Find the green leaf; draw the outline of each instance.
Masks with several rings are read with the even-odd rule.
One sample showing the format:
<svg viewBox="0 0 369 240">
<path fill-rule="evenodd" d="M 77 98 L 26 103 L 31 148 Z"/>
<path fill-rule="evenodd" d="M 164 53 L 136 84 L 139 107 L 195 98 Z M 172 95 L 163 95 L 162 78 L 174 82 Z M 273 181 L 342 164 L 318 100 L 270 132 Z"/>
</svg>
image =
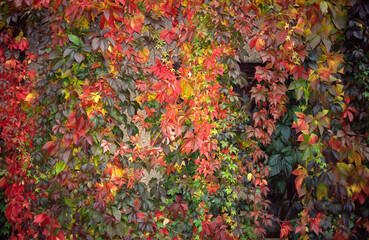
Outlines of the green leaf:
<svg viewBox="0 0 369 240">
<path fill-rule="evenodd" d="M 106 231 L 111 239 L 112 238 L 116 235 L 115 229 L 110 225 L 112 224 L 108 224 L 106 230 Z"/>
<path fill-rule="evenodd" d="M 281 133 L 285 140 L 288 140 L 290 136 L 290 128 L 288 126 L 284 126 L 281 131 Z"/>
<path fill-rule="evenodd" d="M 68 36 L 69 40 L 76 45 L 81 45 L 83 44 L 82 40 L 78 37 L 72 34 L 71 34 L 69 35 Z"/>
<path fill-rule="evenodd" d="M 290 146 L 288 146 L 284 148 L 281 150 L 281 153 L 285 156 L 291 156 L 292 152 L 292 150 Z"/>
<path fill-rule="evenodd" d="M 55 172 L 57 176 L 65 167 L 66 165 L 67 164 L 63 161 L 58 161 L 60 162 L 56 163 L 55 168 Z"/>
<path fill-rule="evenodd" d="M 280 156 L 279 154 L 274 154 L 276 155 L 272 155 L 269 159 L 269 165 L 278 165 L 279 160 L 278 162 L 278 160 Z"/>
<path fill-rule="evenodd" d="M 112 211 L 114 218 L 118 221 L 122 220 L 121 219 L 121 211 L 116 207 L 112 207 Z"/>
<path fill-rule="evenodd" d="M 122 238 L 125 232 L 125 227 L 123 223 L 124 222 L 119 222 L 116 226 L 116 231 L 120 238 Z"/>
<path fill-rule="evenodd" d="M 301 86 L 297 89 L 295 89 L 296 99 L 296 100 L 300 100 L 301 99 L 304 92 L 304 88 Z"/>
<path fill-rule="evenodd" d="M 302 158 L 303 161 L 308 159 L 310 157 L 311 153 L 311 151 L 312 151 L 310 147 L 309 147 L 305 149 L 303 153 Z"/>
<path fill-rule="evenodd" d="M 63 58 L 58 57 L 58 58 L 53 59 L 50 64 L 50 66 L 52 70 L 56 70 L 62 66 L 64 61 L 63 62 Z"/>
<path fill-rule="evenodd" d="M 276 182 L 276 187 L 279 189 L 280 193 L 284 193 L 286 188 L 286 182 L 284 180 L 278 179 L 277 184 Z"/>
<path fill-rule="evenodd" d="M 286 162 L 290 165 L 293 165 L 295 162 L 294 157 L 293 159 L 292 155 L 285 157 Z"/>
<path fill-rule="evenodd" d="M 69 198 L 65 198 L 64 201 L 66 205 L 72 208 L 74 208 L 78 205 L 75 203 L 73 203 L 73 200 Z"/>
<path fill-rule="evenodd" d="M 323 14 L 325 14 L 327 12 L 328 6 L 327 2 L 323 1 L 319 3 L 320 8 Z"/>
<path fill-rule="evenodd" d="M 272 155 L 269 159 L 269 165 L 271 169 L 270 175 L 271 177 L 276 175 L 279 174 L 282 168 L 281 169 L 280 155 L 278 154 L 274 154 L 276 155 Z"/>
<path fill-rule="evenodd" d="M 296 114 L 294 113 L 299 112 L 300 112 L 300 109 L 296 106 L 292 106 L 289 110 L 289 115 L 291 119 L 292 117 L 293 122 L 297 122 L 298 120 L 298 118 Z"/>
</svg>

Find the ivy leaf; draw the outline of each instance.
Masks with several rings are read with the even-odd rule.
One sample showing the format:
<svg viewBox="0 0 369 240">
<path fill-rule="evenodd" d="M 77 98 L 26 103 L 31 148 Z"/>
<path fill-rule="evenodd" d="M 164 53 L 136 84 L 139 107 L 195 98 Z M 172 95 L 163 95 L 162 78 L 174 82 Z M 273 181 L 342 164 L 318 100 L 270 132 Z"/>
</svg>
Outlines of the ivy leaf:
<svg viewBox="0 0 369 240">
<path fill-rule="evenodd" d="M 20 7 L 22 5 L 22 1 L 24 0 L 14 0 L 15 3 L 17 7 Z"/>
<path fill-rule="evenodd" d="M 122 238 L 124 234 L 125 230 L 125 227 L 123 222 L 119 222 L 116 226 L 115 230 L 116 230 L 117 235 Z"/>
<path fill-rule="evenodd" d="M 175 31 L 175 28 L 173 28 L 170 30 L 164 29 L 160 34 L 160 38 L 164 40 L 170 45 L 173 41 L 177 39 L 178 36 L 177 35 Z"/>
<path fill-rule="evenodd" d="M 311 229 L 317 234 L 315 235 L 319 235 L 319 234 L 322 230 L 322 229 L 319 225 L 320 222 L 323 218 L 323 216 L 321 216 L 321 213 L 318 213 L 316 217 L 314 218 L 309 219 L 311 223 L 310 224 Z"/>
<path fill-rule="evenodd" d="M 185 139 L 185 141 L 183 145 L 182 152 L 184 152 L 188 154 L 192 151 L 193 152 L 197 150 L 202 146 L 203 142 L 203 140 L 197 136 L 192 132 L 188 131 L 184 137 Z"/>
<path fill-rule="evenodd" d="M 68 37 L 71 42 L 78 46 L 83 44 L 82 40 L 78 37 L 76 35 L 70 34 L 69 33 Z"/>
<path fill-rule="evenodd" d="M 74 59 L 79 63 L 81 63 L 86 57 L 84 54 L 80 53 L 76 53 L 74 56 Z"/>
<path fill-rule="evenodd" d="M 99 48 L 100 48 L 100 43 L 102 40 L 98 37 L 94 37 L 96 38 L 93 38 L 91 43 L 92 47 L 92 50 L 95 51 Z"/>
<path fill-rule="evenodd" d="M 70 160 L 71 160 L 73 151 L 71 148 L 67 148 L 62 155 L 62 158 L 67 165 Z"/>
<path fill-rule="evenodd" d="M 281 130 L 281 133 L 285 140 L 288 140 L 290 136 L 290 134 L 291 132 L 289 127 L 288 126 L 284 126 Z"/>
<path fill-rule="evenodd" d="M 310 158 L 311 155 L 312 157 L 312 151 L 311 147 L 307 147 L 304 151 L 302 156 L 302 160 L 304 161 Z"/>
<path fill-rule="evenodd" d="M 306 188 L 302 186 L 304 180 L 306 176 L 308 176 L 306 169 L 299 165 L 300 166 L 291 173 L 298 177 L 295 179 L 295 183 L 296 189 L 300 197 L 304 196 L 306 193 Z"/>
<path fill-rule="evenodd" d="M 228 226 L 226 225 L 221 225 L 220 227 L 216 229 L 215 236 L 215 240 L 225 240 L 227 239 L 227 235 L 226 230 Z"/>
<path fill-rule="evenodd" d="M 106 231 L 111 239 L 116 235 L 115 229 L 113 228 L 111 224 L 108 224 L 106 230 Z"/>
<path fill-rule="evenodd" d="M 270 177 L 274 176 L 280 173 L 280 172 L 282 168 L 280 161 L 280 155 L 278 154 L 274 154 L 276 155 L 272 155 L 269 159 L 269 164 L 271 168 Z"/>
<path fill-rule="evenodd" d="M 66 165 L 65 161 L 58 161 L 60 162 L 56 163 L 55 168 L 55 172 L 57 176 L 63 169 L 64 171 L 64 169 Z"/>
<path fill-rule="evenodd" d="M 263 38 L 259 37 L 256 37 L 252 39 L 249 44 L 251 50 L 252 49 L 255 47 L 256 50 L 260 52 L 265 45 L 265 40 Z"/>
<path fill-rule="evenodd" d="M 173 216 L 174 220 L 176 220 L 178 216 L 179 212 L 180 212 L 184 220 L 186 216 L 186 211 L 188 211 L 188 207 L 187 204 L 181 203 L 181 198 L 178 196 L 176 196 L 176 201 L 177 203 L 172 204 L 169 208 L 169 212 L 171 212 Z"/>
<path fill-rule="evenodd" d="M 310 45 L 312 49 L 314 49 L 318 46 L 321 41 L 321 37 L 319 35 L 315 35 L 315 37 L 310 41 Z"/>
<path fill-rule="evenodd" d="M 210 220 L 212 216 L 213 215 L 208 215 L 205 217 L 205 221 L 202 222 L 202 226 L 203 230 L 202 229 L 201 235 L 203 238 L 204 234 L 205 234 L 209 236 L 209 237 L 213 237 L 216 226 L 216 224 L 212 221 Z"/>
<path fill-rule="evenodd" d="M 36 215 L 34 219 L 34 223 L 42 223 L 46 220 L 47 216 L 46 213 L 43 213 Z"/>
<path fill-rule="evenodd" d="M 121 211 L 116 207 L 112 207 L 112 211 L 114 218 L 118 221 L 122 220 L 121 219 Z"/>
<path fill-rule="evenodd" d="M 289 226 L 290 221 L 287 221 L 283 223 L 281 227 L 280 234 L 280 238 L 283 239 L 281 238 L 285 237 L 287 238 L 290 232 L 292 232 L 294 228 L 290 225 Z"/>
<path fill-rule="evenodd" d="M 145 21 L 145 16 L 141 13 L 139 13 L 132 17 L 128 20 L 129 23 L 131 28 L 138 33 L 140 33 L 142 28 L 142 25 Z"/>
<path fill-rule="evenodd" d="M 327 2 L 325 1 L 321 1 L 319 4 L 319 6 L 323 14 L 325 14 L 327 12 L 328 6 Z"/>
<path fill-rule="evenodd" d="M 265 45 L 265 40 L 260 37 L 259 37 L 256 42 L 255 47 L 256 50 L 260 52 L 263 48 Z"/>
<path fill-rule="evenodd" d="M 257 102 L 261 101 L 265 102 L 266 98 L 266 92 L 269 90 L 266 87 L 258 83 L 256 87 L 252 87 L 251 92 L 252 93 L 251 98 L 252 99 L 254 98 L 256 103 L 259 103 Z"/>
<path fill-rule="evenodd" d="M 286 30 L 288 29 L 284 30 L 278 33 L 278 35 L 276 37 L 276 41 L 277 45 L 278 45 L 286 41 L 286 38 L 288 34 L 288 30 Z"/>
</svg>

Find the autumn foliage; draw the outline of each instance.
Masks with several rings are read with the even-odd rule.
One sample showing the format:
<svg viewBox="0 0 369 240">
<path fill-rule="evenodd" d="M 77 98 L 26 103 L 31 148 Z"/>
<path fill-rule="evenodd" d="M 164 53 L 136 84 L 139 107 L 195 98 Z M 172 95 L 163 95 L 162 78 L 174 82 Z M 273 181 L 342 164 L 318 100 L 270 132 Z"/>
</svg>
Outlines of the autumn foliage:
<svg viewBox="0 0 369 240">
<path fill-rule="evenodd" d="M 12 239 L 259 239 L 271 234 L 271 228 L 277 226 L 279 238 L 308 239 L 366 239 L 369 234 L 369 150 L 367 137 L 369 88 L 367 48 L 369 19 L 369 5 L 363 1 L 287 0 L 216 0 L 212 1 L 190 0 L 103 0 L 15 0 L 0 2 L 0 119 L 1 157 L 0 187 L 5 193 L 5 216 L 11 227 L 0 232 Z M 239 66 L 247 57 L 247 48 L 257 51 L 263 63 L 255 69 L 255 76 L 245 76 Z M 153 170 L 161 177 L 147 178 Z"/>
</svg>

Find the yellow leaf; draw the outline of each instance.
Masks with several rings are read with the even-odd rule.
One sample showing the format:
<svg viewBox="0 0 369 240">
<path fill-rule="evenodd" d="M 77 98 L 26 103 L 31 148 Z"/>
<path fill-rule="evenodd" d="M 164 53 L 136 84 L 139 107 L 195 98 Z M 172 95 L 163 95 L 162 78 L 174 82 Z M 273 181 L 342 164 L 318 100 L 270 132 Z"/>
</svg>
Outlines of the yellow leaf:
<svg viewBox="0 0 369 240">
<path fill-rule="evenodd" d="M 80 20 L 76 21 L 75 20 L 76 27 L 80 29 L 84 29 L 88 28 L 90 22 L 83 16 L 82 17 Z"/>
<path fill-rule="evenodd" d="M 142 63 L 146 63 L 149 59 L 150 53 L 148 49 L 149 48 L 145 48 L 141 51 L 139 51 L 139 54 L 142 58 Z"/>
<path fill-rule="evenodd" d="M 182 81 L 181 83 L 182 91 L 182 96 L 186 97 L 184 98 L 189 98 L 192 94 L 193 93 L 193 89 L 191 85 L 186 81 Z"/>
<path fill-rule="evenodd" d="M 99 92 L 95 93 L 91 93 L 91 94 L 93 97 L 94 102 L 97 103 L 99 102 L 97 101 L 99 101 L 101 97 L 98 93 Z"/>
<path fill-rule="evenodd" d="M 327 196 L 328 194 L 328 190 L 324 183 L 320 183 L 318 186 L 317 191 L 317 198 L 318 200 L 322 200 L 324 196 Z"/>
<path fill-rule="evenodd" d="M 170 219 L 166 218 L 165 218 L 163 222 L 163 226 L 164 226 L 170 222 Z"/>
<path fill-rule="evenodd" d="M 35 94 L 33 93 L 29 93 L 26 97 L 24 101 L 29 102 L 30 102 L 35 98 Z"/>
<path fill-rule="evenodd" d="M 185 162 L 183 160 L 181 163 L 181 165 L 180 165 L 176 162 L 174 166 L 177 170 L 179 174 L 181 172 L 182 166 L 185 166 Z"/>
<path fill-rule="evenodd" d="M 68 77 L 72 76 L 71 75 L 71 71 L 69 68 L 67 71 L 62 73 L 61 77 L 62 79 Z"/>
<path fill-rule="evenodd" d="M 248 173 L 247 177 L 248 181 L 251 181 L 252 179 L 252 174 L 250 173 Z"/>
<path fill-rule="evenodd" d="M 198 190 L 194 192 L 194 196 L 195 198 L 203 196 L 204 193 L 199 189 Z"/>
<path fill-rule="evenodd" d="M 351 189 L 352 193 L 356 195 L 360 193 L 361 192 L 361 188 L 358 184 L 354 183 L 356 184 L 351 185 Z"/>
<path fill-rule="evenodd" d="M 103 117 L 105 117 L 106 113 L 106 110 L 102 108 L 101 111 Z"/>
<path fill-rule="evenodd" d="M 154 100 L 156 99 L 157 93 L 156 92 L 152 94 L 148 93 L 147 96 L 149 101 Z"/>
</svg>

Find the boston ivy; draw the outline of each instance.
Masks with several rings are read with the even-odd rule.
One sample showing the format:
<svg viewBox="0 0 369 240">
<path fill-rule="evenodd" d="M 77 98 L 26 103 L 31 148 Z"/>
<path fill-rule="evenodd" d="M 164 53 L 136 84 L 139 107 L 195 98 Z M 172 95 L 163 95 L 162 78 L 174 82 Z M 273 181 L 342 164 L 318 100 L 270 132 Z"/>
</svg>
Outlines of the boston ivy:
<svg viewBox="0 0 369 240">
<path fill-rule="evenodd" d="M 5 189 L 6 205 L 5 216 L 11 226 L 10 239 L 255 239 L 265 237 L 268 231 L 277 225 L 280 237 L 331 239 L 368 238 L 369 229 L 367 202 L 369 178 L 367 136 L 367 77 L 368 5 L 360 1 L 291 0 L 209 1 L 194 0 L 174 1 L 105 0 L 101 1 L 15 0 L 0 2 L 0 117 L 2 165 L 0 187 Z M 255 80 L 246 79 L 238 64 L 245 58 L 247 46 L 258 51 L 263 63 L 255 68 Z M 243 95 L 236 94 L 236 89 L 247 89 Z M 158 177 L 146 179 L 153 170 Z"/>
</svg>

